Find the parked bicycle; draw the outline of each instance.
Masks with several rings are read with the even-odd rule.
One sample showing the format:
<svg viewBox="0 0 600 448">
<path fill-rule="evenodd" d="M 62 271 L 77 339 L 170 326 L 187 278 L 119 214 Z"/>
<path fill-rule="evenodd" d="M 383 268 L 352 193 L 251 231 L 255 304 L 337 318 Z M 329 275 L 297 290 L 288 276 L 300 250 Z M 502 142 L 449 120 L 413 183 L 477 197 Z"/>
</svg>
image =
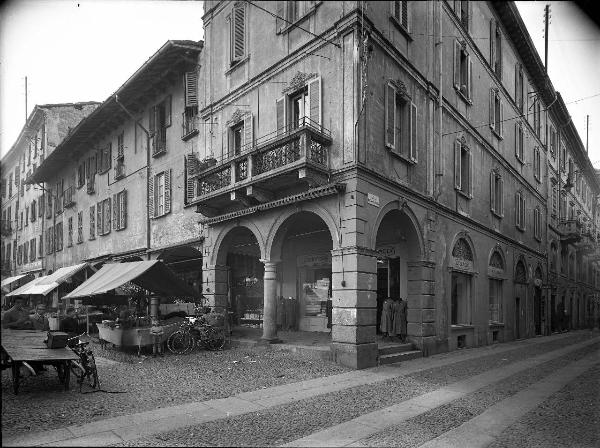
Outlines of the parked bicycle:
<svg viewBox="0 0 600 448">
<path fill-rule="evenodd" d="M 89 342 L 80 341 L 79 338 L 86 333 L 68 339 L 67 344 L 79 357 L 79 361 L 72 361 L 71 366 L 71 373 L 75 375 L 81 392 L 83 384 L 86 380 L 90 387 L 100 389 L 100 384 L 94 354 L 89 346 Z"/>
<path fill-rule="evenodd" d="M 221 349 L 225 344 L 225 332 L 223 328 L 210 325 L 201 317 L 199 318 L 189 318 L 183 322 L 179 330 L 171 334 L 167 340 L 167 347 L 172 353 L 179 354 L 185 354 L 190 352 L 196 347 L 201 345 L 210 350 L 215 351 Z"/>
</svg>

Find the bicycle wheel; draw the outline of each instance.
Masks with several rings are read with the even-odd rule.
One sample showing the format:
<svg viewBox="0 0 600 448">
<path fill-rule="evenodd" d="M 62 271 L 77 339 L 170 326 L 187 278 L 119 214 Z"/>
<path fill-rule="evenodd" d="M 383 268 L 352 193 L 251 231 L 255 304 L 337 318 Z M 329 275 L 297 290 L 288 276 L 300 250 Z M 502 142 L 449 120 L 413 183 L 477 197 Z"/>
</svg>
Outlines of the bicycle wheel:
<svg viewBox="0 0 600 448">
<path fill-rule="evenodd" d="M 86 375 L 87 377 L 88 383 L 92 388 L 96 388 L 96 387 L 100 388 L 100 384 L 96 365 L 95 360 L 93 353 L 89 353 L 88 358 L 88 362 Z"/>
<path fill-rule="evenodd" d="M 213 327 L 209 327 L 206 331 L 203 341 L 205 347 L 209 350 L 215 351 L 220 349 L 224 347 L 225 341 L 224 329 L 220 328 L 218 329 Z"/>
<path fill-rule="evenodd" d="M 167 346 L 169 350 L 173 353 L 178 354 L 184 354 L 188 352 L 193 348 L 194 340 L 192 336 L 187 332 L 181 331 L 177 331 L 170 335 L 167 341 Z"/>
</svg>

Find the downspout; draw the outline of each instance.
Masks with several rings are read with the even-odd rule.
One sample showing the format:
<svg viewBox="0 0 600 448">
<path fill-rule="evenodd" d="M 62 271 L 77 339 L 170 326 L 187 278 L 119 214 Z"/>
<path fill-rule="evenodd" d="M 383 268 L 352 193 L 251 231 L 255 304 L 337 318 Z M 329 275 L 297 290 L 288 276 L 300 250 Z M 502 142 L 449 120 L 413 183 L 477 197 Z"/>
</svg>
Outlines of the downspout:
<svg viewBox="0 0 600 448">
<path fill-rule="evenodd" d="M 433 187 L 434 193 L 434 200 L 438 201 L 439 193 L 439 188 L 440 182 L 437 178 L 442 176 L 441 170 L 439 168 L 442 151 L 442 142 L 443 134 L 442 130 L 443 118 L 443 50 L 442 27 L 442 14 L 443 10 L 442 1 L 438 0 L 438 6 L 439 40 L 435 43 L 438 47 L 439 53 L 438 63 L 439 61 L 439 87 L 438 104 L 439 120 L 438 124 L 439 128 L 439 138 L 437 150 L 433 152 L 434 178 L 434 183 Z"/>
</svg>

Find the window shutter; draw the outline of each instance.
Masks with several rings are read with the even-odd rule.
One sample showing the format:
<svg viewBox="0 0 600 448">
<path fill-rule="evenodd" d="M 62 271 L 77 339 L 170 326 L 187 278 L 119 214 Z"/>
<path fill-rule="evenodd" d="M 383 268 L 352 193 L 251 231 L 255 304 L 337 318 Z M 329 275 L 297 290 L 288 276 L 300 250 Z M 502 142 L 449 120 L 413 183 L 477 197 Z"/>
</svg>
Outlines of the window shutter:
<svg viewBox="0 0 600 448">
<path fill-rule="evenodd" d="M 285 12 L 284 10 L 285 2 L 281 0 L 276 1 L 276 32 L 278 33 L 285 27 L 285 23 L 282 18 L 284 17 Z"/>
<path fill-rule="evenodd" d="M 396 148 L 395 135 L 395 119 L 396 121 L 395 112 L 396 90 L 392 84 L 386 84 L 385 103 L 385 140 L 386 146 L 393 150 L 397 149 Z"/>
<path fill-rule="evenodd" d="M 497 212 L 496 208 L 495 199 L 495 182 L 496 176 L 493 170 L 490 174 L 490 208 L 493 212 Z"/>
<path fill-rule="evenodd" d="M 499 127 L 500 125 L 499 133 L 501 137 L 503 137 L 504 121 L 504 105 L 502 100 L 500 99 L 500 110 Z"/>
<path fill-rule="evenodd" d="M 164 214 L 170 213 L 171 209 L 171 169 L 169 169 L 165 171 L 164 180 L 164 195 L 165 209 Z"/>
<path fill-rule="evenodd" d="M 244 119 L 244 140 L 243 142 L 244 150 L 247 150 L 252 147 L 253 141 L 253 115 L 248 113 Z"/>
<path fill-rule="evenodd" d="M 489 99 L 490 114 L 489 119 L 490 123 L 490 127 L 495 130 L 495 102 L 494 104 L 495 98 L 495 93 L 493 88 L 491 88 L 490 91 L 490 101 Z"/>
<path fill-rule="evenodd" d="M 102 223 L 103 219 L 103 202 L 101 201 L 97 203 L 96 210 L 97 221 L 96 224 L 97 232 L 95 232 L 99 235 L 103 235 L 103 227 Z"/>
<path fill-rule="evenodd" d="M 495 32 L 496 28 L 495 21 L 494 19 L 490 19 L 490 35 L 489 33 L 490 41 L 490 66 L 491 66 L 494 71 L 495 69 L 496 52 L 495 43 Z"/>
<path fill-rule="evenodd" d="M 516 193 L 515 196 L 515 219 L 516 217 L 515 223 L 517 227 L 520 227 L 520 200 L 519 193 Z"/>
<path fill-rule="evenodd" d="M 401 23 L 408 31 L 408 1 L 402 1 L 401 4 L 402 14 L 402 18 Z"/>
<path fill-rule="evenodd" d="M 170 127 L 172 123 L 172 95 L 170 95 L 164 100 L 165 116 L 165 127 Z"/>
<path fill-rule="evenodd" d="M 410 132 L 409 155 L 412 161 L 417 162 L 417 106 L 411 102 L 410 107 Z"/>
<path fill-rule="evenodd" d="M 321 125 L 322 111 L 322 107 L 321 76 L 308 82 L 309 117 L 312 125 L 313 124 Z"/>
<path fill-rule="evenodd" d="M 118 209 L 117 198 L 117 194 L 113 194 L 113 214 L 112 227 L 115 231 L 118 227 L 118 215 L 117 217 Z"/>
<path fill-rule="evenodd" d="M 473 152 L 470 148 L 467 152 L 468 162 L 468 193 L 471 198 L 473 195 Z"/>
<path fill-rule="evenodd" d="M 285 102 L 285 97 L 276 100 L 276 117 L 277 135 L 281 134 L 285 132 L 285 127 L 286 119 L 285 115 L 286 111 Z"/>
<path fill-rule="evenodd" d="M 186 188 L 187 201 L 188 203 L 195 197 L 196 179 L 187 179 Z"/>
<path fill-rule="evenodd" d="M 232 63 L 243 59 L 245 52 L 245 8 L 244 4 L 236 4 L 233 9 L 232 20 L 233 29 L 232 30 Z"/>
<path fill-rule="evenodd" d="M 148 181 L 148 210 L 150 218 L 154 218 L 155 211 L 154 210 L 154 177 L 151 173 L 149 178 Z"/>
<path fill-rule="evenodd" d="M 197 92 L 198 78 L 198 74 L 196 70 L 191 72 L 186 72 L 184 75 L 185 101 L 185 107 L 192 107 L 198 105 L 198 96 Z"/>
<path fill-rule="evenodd" d="M 462 50 L 462 48 L 458 41 L 459 40 L 455 40 L 454 51 L 454 76 L 453 78 L 454 82 L 454 86 L 456 89 L 460 89 L 460 53 Z"/>
<path fill-rule="evenodd" d="M 121 194 L 121 224 L 120 228 L 124 230 L 127 226 L 127 190 L 123 190 Z"/>
<path fill-rule="evenodd" d="M 504 216 L 504 205 L 503 196 L 503 180 L 501 176 L 499 180 L 499 185 L 500 191 L 498 196 L 500 201 L 501 202 L 497 205 L 498 211 L 498 213 L 502 216 Z"/>
<path fill-rule="evenodd" d="M 517 121 L 515 124 L 515 156 L 518 158 L 520 158 L 519 150 L 518 146 L 519 136 L 519 124 Z"/>
<path fill-rule="evenodd" d="M 468 59 L 468 88 L 467 90 L 469 99 L 472 100 L 473 98 L 473 80 L 472 82 L 473 76 L 473 65 L 470 56 L 466 59 Z"/>
<path fill-rule="evenodd" d="M 454 154 L 455 160 L 454 158 L 455 180 L 455 189 L 461 190 L 462 185 L 461 168 L 461 143 L 457 140 L 454 144 Z"/>
<path fill-rule="evenodd" d="M 502 77 L 502 37 L 498 28 L 497 26 L 498 44 L 496 49 L 495 49 L 497 56 L 497 61 L 498 63 L 496 69 L 496 74 L 501 81 Z"/>
</svg>

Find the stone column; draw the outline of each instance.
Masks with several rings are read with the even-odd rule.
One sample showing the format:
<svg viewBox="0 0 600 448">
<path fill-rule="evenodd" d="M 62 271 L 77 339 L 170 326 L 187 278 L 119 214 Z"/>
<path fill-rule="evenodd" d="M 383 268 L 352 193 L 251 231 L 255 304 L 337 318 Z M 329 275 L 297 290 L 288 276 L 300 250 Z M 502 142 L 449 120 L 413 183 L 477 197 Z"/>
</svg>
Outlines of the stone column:
<svg viewBox="0 0 600 448">
<path fill-rule="evenodd" d="M 266 342 L 273 343 L 278 341 L 277 334 L 277 325 L 276 316 L 277 299 L 276 295 L 277 289 L 277 261 L 261 260 L 264 264 L 264 298 L 263 321 L 263 336 L 260 338 Z"/>
<path fill-rule="evenodd" d="M 203 278 L 202 293 L 207 300 L 206 305 L 214 308 L 214 310 L 221 313 L 225 311 L 227 305 L 228 283 L 228 273 L 229 267 L 225 265 L 208 265 L 203 267 Z"/>
<path fill-rule="evenodd" d="M 335 362 L 357 369 L 372 367 L 377 364 L 378 349 L 376 340 L 377 274 L 377 255 L 375 251 L 360 247 L 350 247 L 332 251 L 332 352 Z"/>
<path fill-rule="evenodd" d="M 407 322 L 407 327 L 408 339 L 427 355 L 435 345 L 435 338 L 436 334 L 435 327 L 436 312 L 435 305 L 435 263 L 427 261 L 414 261 L 408 263 L 407 275 L 408 279 Z"/>
</svg>

